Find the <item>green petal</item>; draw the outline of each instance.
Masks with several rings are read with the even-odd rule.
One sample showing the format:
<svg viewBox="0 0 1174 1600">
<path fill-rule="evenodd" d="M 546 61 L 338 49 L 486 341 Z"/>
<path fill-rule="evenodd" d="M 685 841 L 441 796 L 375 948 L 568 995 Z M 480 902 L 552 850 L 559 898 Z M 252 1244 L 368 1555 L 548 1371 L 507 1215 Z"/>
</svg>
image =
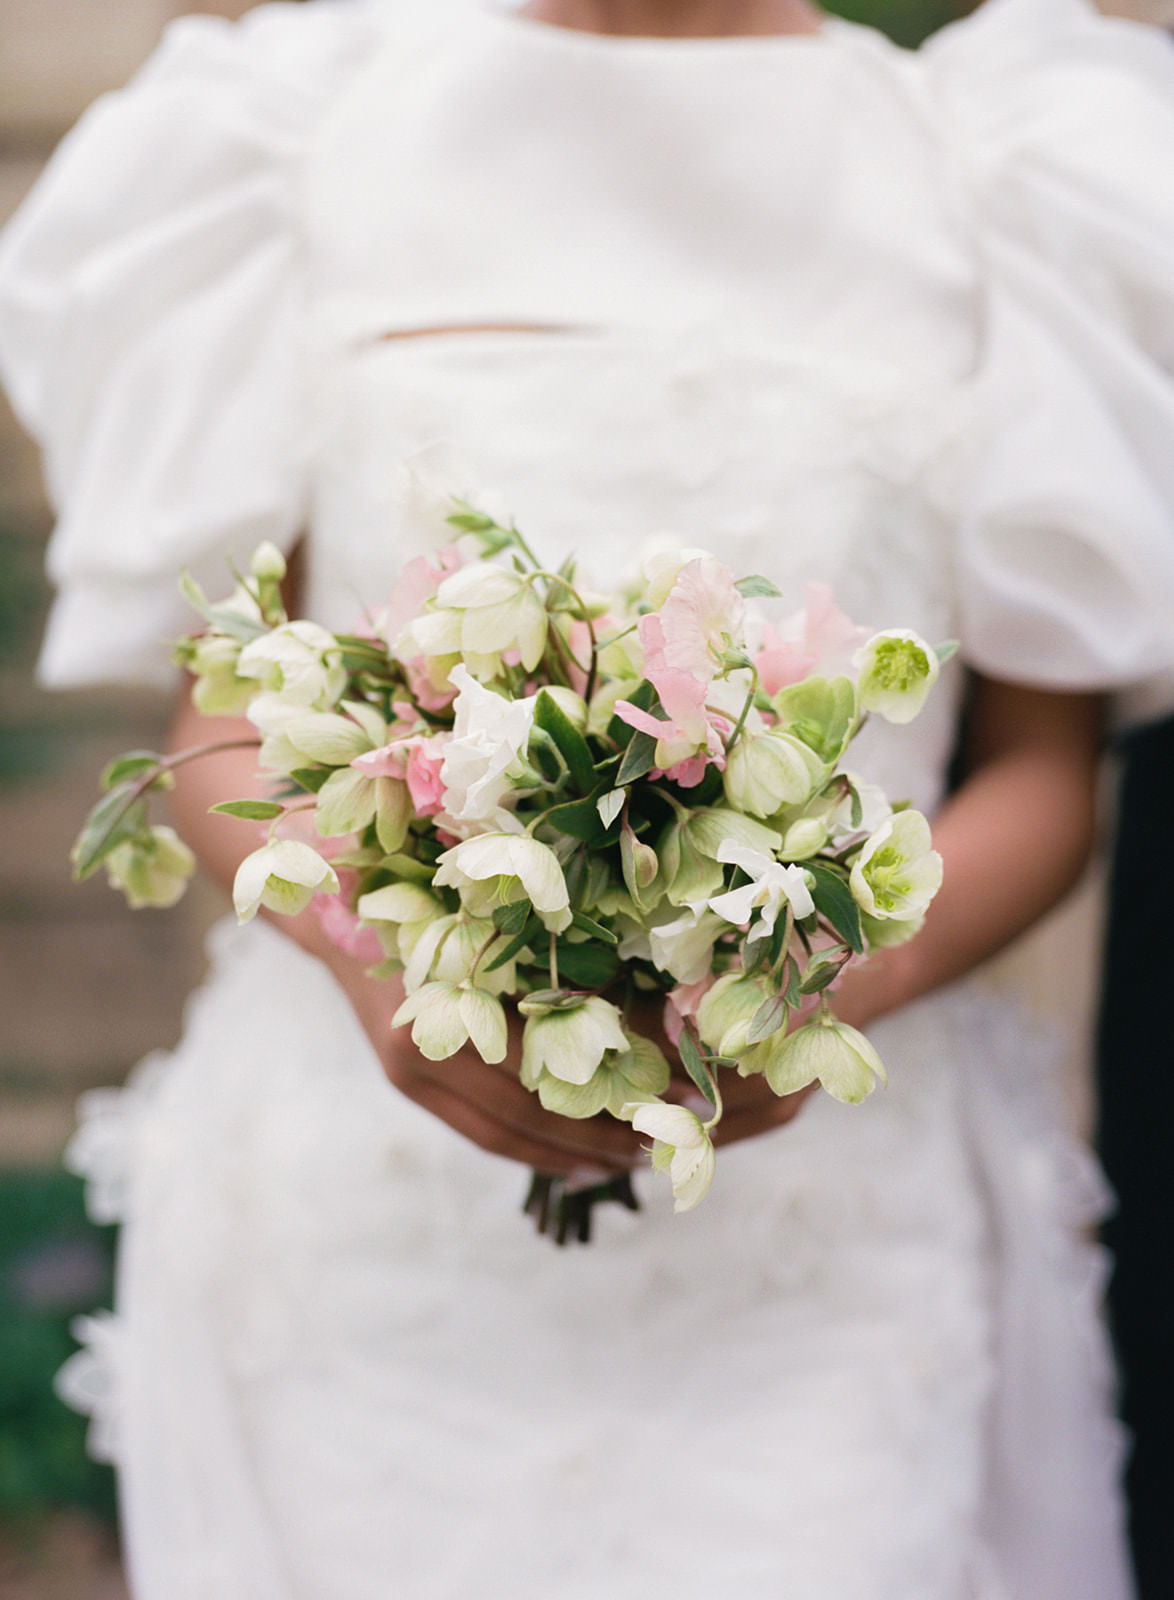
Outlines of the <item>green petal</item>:
<svg viewBox="0 0 1174 1600">
<path fill-rule="evenodd" d="M 586 1084 L 571 1084 L 544 1071 L 538 1082 L 538 1095 L 543 1108 L 560 1115 L 580 1119 L 595 1115 L 607 1104 L 612 1084 L 612 1075 L 608 1067 L 600 1067 Z"/>
<path fill-rule="evenodd" d="M 507 1025 L 504 1009 L 500 1000 L 482 990 L 474 988 L 462 988 L 460 995 L 459 1008 L 461 1020 L 473 1044 L 484 1061 L 495 1064 L 505 1059 L 508 1043 Z"/>
<path fill-rule="evenodd" d="M 400 850 L 406 840 L 413 811 L 410 795 L 406 782 L 385 776 L 375 779 L 375 815 L 377 836 L 381 846 L 386 853 L 393 854 Z"/>
<path fill-rule="evenodd" d="M 360 831 L 370 822 L 375 813 L 375 782 L 360 772 L 348 767 L 344 767 L 331 774 L 319 791 L 314 822 L 319 833 L 325 837 L 334 837 Z"/>
</svg>

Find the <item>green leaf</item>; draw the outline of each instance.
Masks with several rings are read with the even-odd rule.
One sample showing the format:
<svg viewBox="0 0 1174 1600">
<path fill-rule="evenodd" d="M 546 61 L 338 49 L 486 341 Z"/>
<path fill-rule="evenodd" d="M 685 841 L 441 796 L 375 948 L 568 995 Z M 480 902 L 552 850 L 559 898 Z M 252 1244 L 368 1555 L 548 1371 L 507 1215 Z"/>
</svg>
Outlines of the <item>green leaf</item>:
<svg viewBox="0 0 1174 1600">
<path fill-rule="evenodd" d="M 607 832 L 600 818 L 593 797 L 560 804 L 549 809 L 545 814 L 545 822 L 558 831 L 592 844 Z"/>
<path fill-rule="evenodd" d="M 817 910 L 855 953 L 863 953 L 864 946 L 859 911 L 844 878 L 827 866 L 814 862 L 809 862 L 804 865 L 813 878 L 812 895 Z"/>
<path fill-rule="evenodd" d="M 620 969 L 619 959 L 612 948 L 595 944 L 569 944 L 560 941 L 557 946 L 557 957 L 560 978 L 570 981 L 580 988 L 595 990 L 607 988 L 615 979 Z"/>
<path fill-rule="evenodd" d="M 747 598 L 776 598 L 781 597 L 782 591 L 770 580 L 759 575 L 750 575 L 736 582 L 735 586 L 739 593 Z"/>
<path fill-rule="evenodd" d="M 800 994 L 811 995 L 822 991 L 835 981 L 851 953 L 845 946 L 836 946 L 829 949 L 817 952 L 809 961 L 800 986 Z"/>
<path fill-rule="evenodd" d="M 524 929 L 532 914 L 532 907 L 528 901 L 520 900 L 507 905 L 497 907 L 493 914 L 493 923 L 499 932 L 511 939 Z"/>
<path fill-rule="evenodd" d="M 747 1033 L 747 1043 L 756 1044 L 769 1037 L 785 1026 L 788 1016 L 788 1008 L 782 993 L 765 1000 L 755 1013 Z"/>
<path fill-rule="evenodd" d="M 335 769 L 325 766 L 320 767 L 299 768 L 292 771 L 289 775 L 302 789 L 314 794 L 318 793 L 330 777 Z"/>
<path fill-rule="evenodd" d="M 381 867 L 398 879 L 419 883 L 430 884 L 434 874 L 434 867 L 414 857 L 399 853 L 394 853 L 384 857 Z"/>
<path fill-rule="evenodd" d="M 487 973 L 497 970 L 516 958 L 523 949 L 541 932 L 542 924 L 538 918 L 530 917 L 520 932 L 512 938 L 505 948 L 481 969 Z M 529 902 L 520 902 L 529 913 L 532 909 Z"/>
<path fill-rule="evenodd" d="M 248 643 L 271 631 L 267 623 L 247 616 L 229 607 L 209 603 L 204 592 L 187 571 L 181 574 L 179 585 L 182 593 L 192 607 L 216 630 L 242 643 Z"/>
<path fill-rule="evenodd" d="M 102 789 L 108 791 L 126 779 L 140 777 L 153 767 L 159 766 L 164 758 L 155 752 L 142 750 L 133 750 L 111 761 L 101 774 L 100 783 Z"/>
<path fill-rule="evenodd" d="M 623 787 L 647 775 L 655 765 L 656 740 L 650 735 L 642 731 L 635 731 L 628 745 L 615 780 L 616 787 Z"/>
<path fill-rule="evenodd" d="M 794 1010 L 798 1008 L 801 1000 L 800 979 L 800 970 L 797 962 L 794 957 L 789 955 L 784 965 L 783 973 L 784 979 L 783 997 L 789 1009 Z"/>
<path fill-rule="evenodd" d="M 266 821 L 282 815 L 285 808 L 277 802 L 254 799 L 244 799 L 218 803 L 208 808 L 210 813 L 228 815 L 245 820 Z"/>
<path fill-rule="evenodd" d="M 747 976 L 751 976 L 762 968 L 766 961 L 771 941 L 769 934 L 745 939 L 742 948 L 743 971 Z"/>
<path fill-rule="evenodd" d="M 701 1055 L 697 1040 L 691 1026 L 687 1025 L 682 1029 L 678 1042 L 678 1049 L 682 1063 L 690 1078 L 704 1096 L 716 1107 L 717 1101 L 717 1091 L 712 1077 Z"/>
<path fill-rule="evenodd" d="M 553 696 L 544 689 L 538 693 L 535 709 L 535 721 L 554 741 L 566 762 L 573 782 L 582 793 L 589 793 L 596 788 L 597 781 L 590 749 L 583 735 L 566 714 Z"/>
<path fill-rule="evenodd" d="M 856 785 L 848 778 L 848 790 L 850 801 L 850 821 L 852 829 L 858 829 L 862 826 L 863 818 L 863 807 L 860 795 Z"/>
<path fill-rule="evenodd" d="M 619 941 L 618 936 L 609 929 L 582 913 L 577 911 L 572 913 L 572 925 L 593 938 L 602 941 L 608 945 L 618 945 Z"/>
<path fill-rule="evenodd" d="M 136 796 L 136 783 L 132 780 L 125 780 L 109 791 L 90 812 L 71 852 L 74 880 L 80 882 L 89 877 L 114 848 L 137 835 L 146 823 L 146 802 Z"/>
</svg>

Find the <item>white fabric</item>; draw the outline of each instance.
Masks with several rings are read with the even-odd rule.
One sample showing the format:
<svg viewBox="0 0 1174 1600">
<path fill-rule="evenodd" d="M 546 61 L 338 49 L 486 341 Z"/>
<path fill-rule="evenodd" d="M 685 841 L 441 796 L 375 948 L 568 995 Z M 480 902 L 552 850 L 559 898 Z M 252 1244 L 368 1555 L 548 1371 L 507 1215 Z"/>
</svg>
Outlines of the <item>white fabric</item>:
<svg viewBox="0 0 1174 1600">
<path fill-rule="evenodd" d="M 1133 685 L 1171 666 L 1174 645 L 1170 352 L 1174 349 L 1174 52 L 1135 25 L 1097 21 L 1079 0 L 999 0 L 915 57 L 842 22 L 815 38 L 676 41 L 596 39 L 464 3 L 268 6 L 241 25 L 183 23 L 141 80 L 82 124 L 0 246 L 0 348 L 20 411 L 44 438 L 61 521 L 51 559 L 62 592 L 42 668 L 56 682 L 161 670 L 161 638 L 183 625 L 170 586 L 183 560 L 211 582 L 221 558 L 309 522 L 310 610 L 335 624 L 378 601 L 414 545 L 400 522 L 412 475 L 448 456 L 470 491 L 493 492 L 554 555 L 574 545 L 610 580 L 645 535 L 672 531 L 787 585 L 823 576 L 859 620 L 961 637 L 970 660 L 997 676 L 1050 686 Z M 179 1052 L 95 1113 L 75 1151 L 104 1213 L 125 1204 L 119 1311 L 62 1382 L 93 1399 L 118 1446 L 136 1600 L 384 1600 L 384 1596 L 782 1596 L 796 1600 L 1124 1600 L 1116 1480 L 1119 1455 L 1095 1305 L 1100 1259 L 1078 1237 L 1099 1203 L 1094 1173 L 1057 1131 L 1049 1051 L 978 984 L 925 1001 L 876 1029 L 892 1087 L 858 1110 L 819 1101 L 782 1133 L 723 1154 L 711 1199 L 683 1220 L 651 1184 L 641 1216 L 610 1215 L 590 1252 L 554 1254 L 515 1215 L 524 1175 L 477 1152 L 389 1090 L 328 977 L 267 927 L 217 935 L 217 961 Z M 894 790 L 936 804 L 953 735 L 956 670 L 911 733 L 868 729 L 858 763 Z"/>
</svg>

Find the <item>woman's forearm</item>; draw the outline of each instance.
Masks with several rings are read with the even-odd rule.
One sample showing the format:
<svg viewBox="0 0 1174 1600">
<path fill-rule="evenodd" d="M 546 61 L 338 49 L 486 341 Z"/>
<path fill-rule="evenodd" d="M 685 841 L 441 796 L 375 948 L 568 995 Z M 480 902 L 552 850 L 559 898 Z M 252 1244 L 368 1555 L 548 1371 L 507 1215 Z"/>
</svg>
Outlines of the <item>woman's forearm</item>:
<svg viewBox="0 0 1174 1600">
<path fill-rule="evenodd" d="M 1094 843 L 1101 712 L 1096 696 L 1047 694 L 983 680 L 977 685 L 972 715 L 971 774 L 933 820 L 934 843 L 944 859 L 944 881 L 920 934 L 907 945 L 880 952 L 845 978 L 841 1008 L 855 1020 L 879 1016 L 963 975 L 1021 934 L 1062 898 L 1080 877 Z"/>
</svg>

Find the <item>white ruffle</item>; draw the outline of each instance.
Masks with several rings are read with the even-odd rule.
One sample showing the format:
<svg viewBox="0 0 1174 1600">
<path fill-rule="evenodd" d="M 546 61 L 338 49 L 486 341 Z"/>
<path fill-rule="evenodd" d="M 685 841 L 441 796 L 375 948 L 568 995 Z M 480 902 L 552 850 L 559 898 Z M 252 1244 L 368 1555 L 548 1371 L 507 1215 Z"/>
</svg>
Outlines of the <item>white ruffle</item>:
<svg viewBox="0 0 1174 1600">
<path fill-rule="evenodd" d="M 62 1365 L 55 1377 L 54 1388 L 59 1398 L 72 1408 L 92 1419 L 87 1438 L 88 1452 L 96 1460 L 113 1464 L 118 1460 L 121 1442 L 120 1407 L 125 1339 L 121 1319 L 108 1312 L 98 1312 L 91 1315 L 74 1318 L 70 1331 L 82 1347 Z"/>
<path fill-rule="evenodd" d="M 47 483 L 60 519 L 49 550 L 49 571 L 63 594 L 51 618 L 40 669 L 44 681 L 57 687 L 108 678 L 167 681 L 168 645 L 191 621 L 175 586 L 181 566 L 221 589 L 230 557 L 241 563 L 262 537 L 288 548 L 304 521 L 312 446 L 307 400 L 307 282 L 300 187 L 303 151 L 341 88 L 369 57 L 377 25 L 361 5 L 264 5 L 237 26 L 209 16 L 175 22 L 159 51 L 126 91 L 100 101 L 63 142 L 46 174 L 6 232 L 0 254 L 0 363 L 20 417 L 44 445 Z"/>
<path fill-rule="evenodd" d="M 1086 0 L 988 0 L 974 16 L 941 32 L 923 51 L 936 116 L 955 144 L 986 266 L 985 327 L 965 446 L 949 455 L 939 491 L 957 520 L 960 629 L 965 654 L 981 671 L 1050 688 L 1083 689 L 1149 685 L 1150 706 L 1158 709 L 1152 680 L 1174 667 L 1174 262 L 1174 48 L 1158 30 L 1100 16 Z"/>
</svg>

